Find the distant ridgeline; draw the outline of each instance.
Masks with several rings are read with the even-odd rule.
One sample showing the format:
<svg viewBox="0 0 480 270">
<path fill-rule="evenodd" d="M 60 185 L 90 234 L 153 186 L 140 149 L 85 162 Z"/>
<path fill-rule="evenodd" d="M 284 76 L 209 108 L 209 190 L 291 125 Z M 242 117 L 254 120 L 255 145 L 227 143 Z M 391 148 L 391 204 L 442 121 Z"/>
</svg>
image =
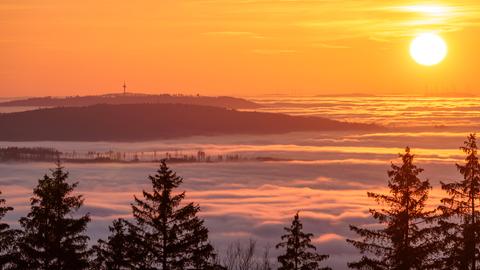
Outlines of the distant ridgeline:
<svg viewBox="0 0 480 270">
<path fill-rule="evenodd" d="M 43 140 L 58 141 L 141 141 L 196 136 L 251 134 L 278 134 L 291 132 L 314 131 L 325 131 L 370 130 L 381 129 L 377 125 L 343 122 L 317 117 L 294 116 L 276 113 L 245 112 L 217 107 L 182 104 L 136 104 L 108 105 L 104 104 L 85 107 L 62 107 L 4 114 L 0 114 L 0 141 L 39 141 Z"/>
<path fill-rule="evenodd" d="M 0 161 L 54 161 L 59 157 L 61 153 L 55 149 L 51 148 L 37 147 L 0 147 Z"/>
<path fill-rule="evenodd" d="M 148 103 L 153 104 L 158 103 L 187 104 L 213 106 L 237 109 L 250 109 L 257 108 L 260 106 L 253 102 L 240 98 L 224 96 L 217 97 L 205 96 L 170 95 L 168 94 L 154 95 L 125 93 L 127 94 L 117 94 L 90 96 L 72 96 L 63 98 L 57 97 L 40 97 L 9 101 L 4 102 L 0 102 L 0 106 L 7 107 L 59 107 L 82 106 L 88 106 L 98 104 L 137 104 Z"/>
<path fill-rule="evenodd" d="M 196 162 L 203 163 L 255 161 L 259 162 L 268 161 L 285 161 L 288 159 L 282 159 L 262 156 L 254 157 L 243 157 L 238 154 L 226 154 L 208 155 L 203 150 L 196 153 L 182 153 L 177 151 L 173 153 L 168 152 L 162 153 L 156 151 L 146 152 L 120 152 L 111 150 L 104 152 L 91 151 L 85 152 L 79 152 L 75 151 L 67 152 L 61 152 L 53 148 L 39 147 L 0 147 L 0 162 L 53 162 L 60 160 L 64 162 L 79 163 L 125 163 L 148 162 L 160 162 L 162 159 L 171 163 L 192 163 Z"/>
</svg>

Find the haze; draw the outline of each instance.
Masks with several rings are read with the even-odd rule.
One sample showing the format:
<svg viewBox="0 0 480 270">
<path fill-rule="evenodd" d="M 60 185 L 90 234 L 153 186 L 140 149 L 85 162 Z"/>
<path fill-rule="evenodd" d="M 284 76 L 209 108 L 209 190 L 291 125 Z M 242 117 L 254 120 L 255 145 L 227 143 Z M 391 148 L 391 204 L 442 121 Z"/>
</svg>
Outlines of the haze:
<svg viewBox="0 0 480 270">
<path fill-rule="evenodd" d="M 480 42 L 480 0 L 401 1 L 397 0 L 175 0 L 114 1 L 0 0 L 0 257 L 9 259 L 10 265 L 40 262 L 99 269 L 109 248 L 96 240 L 121 239 L 111 249 L 126 255 L 112 256 L 113 264 L 122 261 L 141 267 L 159 267 L 161 253 L 162 269 L 199 269 L 211 263 L 224 269 L 275 269 L 286 264 L 284 258 L 309 265 L 303 268 L 313 269 L 310 258 L 334 269 L 356 268 L 365 262 L 377 269 L 440 269 L 473 269 L 480 264 L 479 250 L 480 218 L 480 183 L 477 140 L 480 118 L 478 66 Z M 133 196 L 154 188 L 153 207 L 132 208 Z M 57 242 L 81 232 L 78 256 Z M 312 242 L 318 253 L 298 254 L 299 247 L 284 246 L 285 239 L 294 245 Z M 246 262 L 249 256 L 262 267 L 233 267 L 228 258 Z M 65 199 L 64 190 L 72 190 L 85 201 Z M 85 216 L 73 227 L 64 222 L 90 212 L 91 221 Z M 249 241 L 256 241 L 258 249 L 242 252 Z M 179 201 L 168 196 L 185 191 L 186 199 Z M 169 170 L 167 166 L 184 178 L 182 186 Z M 305 226 L 301 238 L 298 218 L 298 211 Z M 53 177 L 39 178 L 57 165 Z M 292 225 L 287 231 L 297 238 L 284 238 L 284 227 Z M 208 243 L 212 243 L 219 260 L 215 260 Z M 43 252 L 32 253 L 32 242 Z M 86 258 L 85 250 L 91 250 L 94 259 Z M 62 171 L 62 164 L 70 174 L 68 180 Z M 376 196 L 370 192 L 388 194 L 394 197 Z M 74 260 L 84 260 L 83 267 Z"/>
<path fill-rule="evenodd" d="M 479 85 L 473 59 L 479 59 L 478 47 L 480 40 L 478 21 L 480 6 L 476 1 L 429 1 L 420 3 L 416 1 L 270 1 L 262 0 L 240 1 L 223 0 L 217 1 L 144 1 L 133 6 L 130 1 L 16 1 L 8 0 L 0 2 L 0 59 L 0 96 L 14 97 L 25 96 L 95 94 L 120 91 L 123 80 L 128 80 L 129 90 L 152 93 L 167 92 L 191 94 L 226 95 L 281 94 L 305 95 L 353 93 L 419 95 L 470 95 Z M 449 55 L 443 63 L 434 67 L 420 67 L 408 56 L 408 46 L 412 38 L 422 31 L 435 31 L 445 39 L 449 47 Z"/>
</svg>

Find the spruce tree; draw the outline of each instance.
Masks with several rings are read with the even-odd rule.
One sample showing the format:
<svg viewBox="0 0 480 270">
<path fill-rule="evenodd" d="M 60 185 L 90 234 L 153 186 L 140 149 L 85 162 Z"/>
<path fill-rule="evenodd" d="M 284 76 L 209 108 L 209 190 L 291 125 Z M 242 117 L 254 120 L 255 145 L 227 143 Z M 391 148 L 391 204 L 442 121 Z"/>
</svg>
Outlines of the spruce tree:
<svg viewBox="0 0 480 270">
<path fill-rule="evenodd" d="M 428 193 L 431 188 L 428 180 L 422 181 L 417 177 L 424 170 L 413 164 L 414 157 L 407 146 L 404 154 L 400 154 L 403 164 L 399 166 L 392 164 L 388 174 L 389 178 L 388 185 L 391 194 L 385 195 L 368 192 L 368 197 L 372 198 L 383 207 L 379 210 L 370 209 L 371 215 L 383 226 L 379 229 L 371 228 L 362 228 L 350 225 L 350 229 L 359 235 L 360 239 L 346 240 L 361 251 L 363 257 L 358 261 L 347 264 L 350 268 L 359 269 L 397 270 L 426 269 L 434 267 L 436 262 L 434 256 L 437 246 L 433 240 L 434 226 L 429 226 L 434 216 L 434 211 L 425 211 L 425 204 L 428 198 Z"/>
<path fill-rule="evenodd" d="M 461 149 L 466 155 L 464 164 L 456 164 L 457 169 L 463 177 L 462 180 L 449 183 L 441 183 L 443 189 L 450 196 L 441 200 L 442 204 L 439 208 L 442 214 L 441 219 L 439 223 L 443 237 L 444 250 L 443 269 L 450 269 L 473 270 L 480 266 L 479 259 L 480 215 L 479 207 L 480 199 L 480 168 L 477 155 L 478 148 L 475 134 L 470 134 Z"/>
<path fill-rule="evenodd" d="M 84 234 L 90 218 L 88 214 L 75 218 L 76 211 L 83 205 L 83 199 L 81 195 L 71 195 L 79 183 L 67 184 L 68 174 L 58 161 L 55 169 L 51 170 L 51 175 L 46 175 L 38 181 L 38 185 L 34 188 L 31 200 L 31 209 L 27 216 L 20 219 L 20 223 L 22 228 L 22 238 L 20 244 L 20 250 L 23 256 L 24 262 L 27 266 L 27 269 L 56 270 L 68 270 L 87 269 L 89 252 L 88 254 L 87 242 L 89 238 Z"/>
<path fill-rule="evenodd" d="M 303 232 L 303 226 L 300 220 L 298 211 L 297 212 L 290 227 L 286 227 L 284 228 L 287 233 L 281 237 L 282 241 L 276 245 L 276 249 L 285 248 L 285 254 L 278 256 L 278 262 L 282 265 L 277 269 L 282 270 L 316 270 L 320 269 L 324 270 L 331 269 L 327 267 L 321 268 L 319 264 L 330 256 L 326 255 L 320 255 L 315 252 L 316 248 L 315 246 L 311 244 L 311 239 L 314 234 Z"/>
<path fill-rule="evenodd" d="M 186 192 L 174 192 L 184 180 L 170 169 L 163 160 L 155 175 L 148 176 L 153 188 L 152 192 L 143 191 L 144 200 L 135 197 L 135 201 L 132 205 L 134 217 L 144 239 L 143 243 L 149 255 L 144 259 L 150 263 L 150 269 L 174 270 L 187 269 L 214 269 L 213 261 L 215 257 L 212 246 L 208 243 L 208 230 L 204 225 L 204 221 L 197 216 L 200 210 L 199 206 L 192 203 L 182 204 Z"/>
<path fill-rule="evenodd" d="M 12 230 L 8 224 L 2 222 L 2 220 L 7 213 L 8 212 L 14 209 L 5 205 L 6 203 L 5 199 L 0 198 L 0 269 L 9 269 L 14 265 L 16 255 L 14 257 L 16 236 L 17 234 L 15 230 Z M 2 194 L 0 190 L 0 195 Z"/>
<path fill-rule="evenodd" d="M 96 270 L 110 270 L 133 269 L 148 269 L 146 261 L 148 254 L 143 250 L 142 237 L 137 234 L 137 228 L 124 219 L 113 220 L 113 224 L 109 228 L 111 234 L 106 241 L 104 240 L 98 240 L 98 244 L 91 247 L 95 257 L 92 261 L 92 268 Z"/>
</svg>

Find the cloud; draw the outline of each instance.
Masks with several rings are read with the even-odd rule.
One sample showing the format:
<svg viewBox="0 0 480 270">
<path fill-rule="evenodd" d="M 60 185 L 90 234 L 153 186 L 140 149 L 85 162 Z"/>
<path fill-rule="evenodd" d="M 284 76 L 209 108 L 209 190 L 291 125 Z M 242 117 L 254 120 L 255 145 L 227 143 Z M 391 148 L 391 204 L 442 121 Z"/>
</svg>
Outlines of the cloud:
<svg viewBox="0 0 480 270">
<path fill-rule="evenodd" d="M 252 32 L 240 31 L 214 31 L 210 32 L 206 32 L 202 34 L 212 36 L 233 37 L 240 37 L 259 38 L 266 38 L 263 36 Z"/>
<path fill-rule="evenodd" d="M 291 54 L 297 52 L 296 50 L 286 49 L 255 49 L 251 52 L 258 54 L 270 55 L 279 54 Z"/>
<path fill-rule="evenodd" d="M 345 269 L 347 261 L 353 261 L 359 253 L 344 240 L 355 236 L 349 229 L 348 224 L 369 225 L 373 223 L 368 212 L 369 208 L 376 207 L 376 203 L 365 196 L 367 191 L 386 193 L 387 172 L 391 161 L 398 162 L 397 153 L 403 150 L 399 145 L 408 144 L 415 146 L 412 151 L 418 155 L 418 163 L 425 169 L 420 178 L 429 178 L 434 186 L 429 203 L 435 205 L 444 194 L 439 187 L 439 181 L 450 181 L 459 177 L 451 157 L 459 152 L 458 148 L 466 134 L 425 132 L 422 136 L 399 132 L 394 134 L 383 133 L 342 134 L 338 133 L 301 133 L 265 136 L 239 136 L 199 137 L 184 139 L 125 144 L 119 143 L 40 142 L 33 143 L 73 150 L 82 151 L 99 148 L 146 152 L 167 147 L 186 150 L 202 148 L 209 153 L 230 153 L 236 149 L 244 154 L 267 155 L 275 154 L 287 158 L 293 156 L 303 159 L 281 162 L 240 162 L 171 164 L 172 168 L 185 180 L 179 190 L 186 191 L 186 202 L 195 202 L 200 204 L 202 215 L 210 232 L 210 238 L 220 252 L 231 243 L 238 240 L 257 239 L 259 247 L 276 245 L 284 232 L 283 228 L 290 225 L 293 215 L 299 210 L 305 231 L 314 233 L 314 243 L 320 252 L 332 255 L 326 263 L 336 269 Z M 147 176 L 155 172 L 159 165 L 152 163 L 131 164 L 64 164 L 70 172 L 70 180 L 80 182 L 77 191 L 85 196 L 85 204 L 80 213 L 91 212 L 92 219 L 87 231 L 93 242 L 108 235 L 108 226 L 115 217 L 131 218 L 131 205 L 134 195 L 141 196 L 141 191 L 152 189 Z M 32 190 L 38 180 L 54 164 L 44 163 L 9 163 L 0 165 L 0 189 L 7 200 L 7 204 L 15 207 L 15 211 L 6 215 L 6 221 L 18 227 L 17 219 L 27 214 Z M 280 251 L 273 249 L 272 257 Z M 11 144 L 0 142 L 2 146 Z"/>
<path fill-rule="evenodd" d="M 448 32 L 457 31 L 469 26 L 474 26 L 479 24 L 480 5 L 472 1 L 464 1 L 454 4 L 420 4 L 396 1 L 389 1 L 373 2 L 369 3 L 365 1 L 342 1 L 335 5 L 331 3 L 319 3 L 317 8 L 321 9 L 324 16 L 316 16 L 319 18 L 312 18 L 297 22 L 296 24 L 301 27 L 314 29 L 321 33 L 325 34 L 325 40 L 336 40 L 363 37 L 368 37 L 373 40 L 384 41 L 405 37 L 413 36 L 421 32 L 427 31 Z M 334 19 L 328 13 L 336 14 Z M 343 13 L 338 11 L 343 9 Z"/>
<path fill-rule="evenodd" d="M 326 43 L 325 43 L 318 43 L 313 45 L 314 47 L 318 47 L 332 49 L 347 49 L 352 47 L 345 45 L 332 44 Z"/>
<path fill-rule="evenodd" d="M 333 233 L 326 233 L 328 234 L 324 234 L 314 239 L 313 242 L 316 243 L 321 244 L 335 241 L 336 240 L 345 241 L 345 239 L 343 236 Z"/>
</svg>

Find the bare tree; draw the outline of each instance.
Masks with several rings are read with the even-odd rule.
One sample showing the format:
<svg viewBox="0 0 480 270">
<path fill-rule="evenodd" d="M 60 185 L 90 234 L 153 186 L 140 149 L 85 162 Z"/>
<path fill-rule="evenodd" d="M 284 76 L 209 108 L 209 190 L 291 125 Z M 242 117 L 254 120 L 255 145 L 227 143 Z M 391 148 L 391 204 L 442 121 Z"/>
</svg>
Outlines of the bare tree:
<svg viewBox="0 0 480 270">
<path fill-rule="evenodd" d="M 272 270 L 273 268 L 270 259 L 270 246 L 266 245 L 261 255 L 257 254 L 257 245 L 255 240 L 250 239 L 248 243 L 244 244 L 238 241 L 229 245 L 221 262 L 222 265 L 228 270 Z"/>
</svg>

